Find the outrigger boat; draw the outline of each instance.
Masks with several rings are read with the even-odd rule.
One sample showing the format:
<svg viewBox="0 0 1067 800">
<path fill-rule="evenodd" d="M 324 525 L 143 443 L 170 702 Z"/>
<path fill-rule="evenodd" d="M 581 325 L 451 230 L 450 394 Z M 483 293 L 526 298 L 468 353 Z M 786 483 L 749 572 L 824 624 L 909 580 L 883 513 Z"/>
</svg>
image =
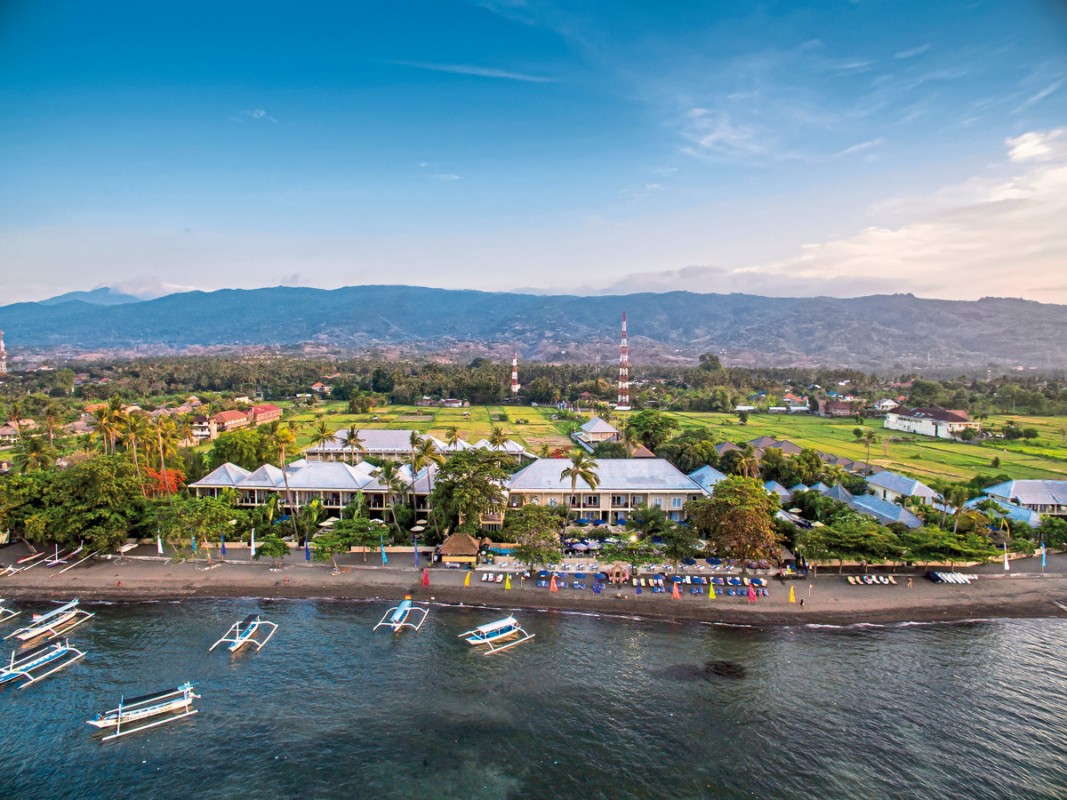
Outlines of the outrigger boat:
<svg viewBox="0 0 1067 800">
<path fill-rule="evenodd" d="M 7 635 L 5 639 L 16 638 L 23 642 L 27 642 L 42 637 L 47 637 L 46 641 L 56 638 L 78 626 L 94 616 L 94 614 L 79 608 L 79 599 L 74 599 L 68 603 L 45 614 L 34 614 L 30 624 Z"/>
<path fill-rule="evenodd" d="M 84 657 L 84 652 L 70 646 L 68 642 L 45 644 L 22 653 L 13 652 L 8 664 L 0 670 L 0 685 L 21 679 L 25 682 L 18 688 L 22 689 L 70 665 Z"/>
<path fill-rule="evenodd" d="M 16 611 L 10 607 L 4 604 L 4 600 L 0 598 L 0 623 L 5 622 L 17 616 L 22 612 Z"/>
<path fill-rule="evenodd" d="M 215 649 L 219 644 L 230 643 L 228 651 L 235 652 L 247 644 L 254 644 L 258 652 L 276 632 L 279 626 L 275 623 L 264 620 L 257 614 L 252 614 L 231 626 L 227 633 L 209 648 L 209 652 Z M 261 641 L 255 637 L 261 630 L 270 627 L 270 632 Z"/>
<path fill-rule="evenodd" d="M 483 625 L 459 635 L 459 638 L 464 638 L 470 645 L 487 647 L 482 655 L 488 655 L 502 651 L 532 639 L 535 635 L 525 631 L 513 616 L 505 618 Z M 504 645 L 499 643 L 507 641 Z"/>
<path fill-rule="evenodd" d="M 406 626 L 418 631 L 428 616 L 428 609 L 413 604 L 409 594 L 399 605 L 389 609 L 378 624 L 374 626 L 373 631 L 383 626 L 390 627 L 394 633 L 398 633 Z M 408 621 L 412 613 L 421 613 L 421 617 L 417 624 Z"/>
<path fill-rule="evenodd" d="M 192 690 L 196 683 L 186 682 L 173 689 L 133 698 L 122 697 L 118 707 L 98 715 L 86 723 L 102 730 L 114 729 L 113 733 L 103 737 L 102 742 L 172 722 L 198 713 L 197 709 L 192 708 L 192 701 L 201 697 Z"/>
</svg>

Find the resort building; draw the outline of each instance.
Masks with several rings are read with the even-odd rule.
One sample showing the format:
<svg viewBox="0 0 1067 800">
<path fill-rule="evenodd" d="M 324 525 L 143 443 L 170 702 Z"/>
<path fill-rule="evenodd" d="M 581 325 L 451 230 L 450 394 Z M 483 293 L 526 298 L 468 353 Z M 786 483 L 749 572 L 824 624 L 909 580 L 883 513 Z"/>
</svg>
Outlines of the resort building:
<svg viewBox="0 0 1067 800">
<path fill-rule="evenodd" d="M 212 417 L 219 433 L 231 431 L 244 427 L 250 424 L 251 420 L 251 415 L 247 412 L 236 410 L 218 412 Z"/>
<path fill-rule="evenodd" d="M 709 465 L 706 465 L 688 474 L 688 477 L 699 485 L 705 492 L 710 494 L 713 490 L 715 485 L 727 477 L 725 474 Z"/>
<path fill-rule="evenodd" d="M 390 505 L 387 488 L 379 482 L 377 468 L 366 462 L 355 465 L 299 460 L 286 465 L 285 472 L 271 464 L 266 464 L 251 472 L 228 462 L 188 487 L 196 497 L 218 497 L 224 489 L 237 491 L 237 506 L 254 507 L 267 503 L 271 496 L 277 496 L 280 507 L 287 510 L 298 509 L 318 500 L 326 511 L 335 515 L 355 500 L 358 493 L 363 493 L 370 516 L 384 518 Z M 413 490 L 410 466 L 401 464 L 397 475 L 404 486 L 403 501 L 408 504 L 414 491 L 416 512 L 425 512 L 437 465 L 420 470 L 415 477 Z"/>
<path fill-rule="evenodd" d="M 547 506 L 567 506 L 586 520 L 624 523 L 635 507 L 646 505 L 662 508 L 672 520 L 684 520 L 684 506 L 687 501 L 708 495 L 707 490 L 664 459 L 599 459 L 596 471 L 599 481 L 595 489 L 579 478 L 573 492 L 570 479 L 560 476 L 571 464 L 570 459 L 540 459 L 517 472 L 509 482 L 508 508 L 519 508 L 529 503 Z"/>
<path fill-rule="evenodd" d="M 598 443 L 620 441 L 622 437 L 619 431 L 608 423 L 598 417 L 594 416 L 580 427 L 578 431 L 572 433 L 572 438 L 583 448 L 591 452 Z"/>
<path fill-rule="evenodd" d="M 969 429 L 977 431 L 981 429 L 979 424 L 971 420 L 964 410 L 948 410 L 934 407 L 910 409 L 898 407 L 887 412 L 883 425 L 887 429 L 946 439 L 955 439 L 960 437 L 963 432 Z"/>
<path fill-rule="evenodd" d="M 1056 516 L 1067 516 L 1067 481 L 1051 480 L 1012 480 L 984 489 L 985 495 L 1001 502 L 1042 514 Z"/>
<path fill-rule="evenodd" d="M 846 504 L 858 513 L 873 518 L 883 525 L 894 523 L 900 523 L 911 529 L 921 527 L 922 522 L 916 515 L 906 508 L 893 502 L 874 495 L 854 495 L 838 483 L 831 487 L 826 487 L 821 484 L 811 487 L 825 496 Z M 793 491 L 797 490 L 801 487 L 794 487 Z"/>
<path fill-rule="evenodd" d="M 874 496 L 893 503 L 909 498 L 916 498 L 926 505 L 931 504 L 940 497 L 935 491 L 918 480 L 907 477 L 885 470 L 867 478 L 866 481 Z"/>
<path fill-rule="evenodd" d="M 272 404 L 252 405 L 251 412 L 254 426 L 262 425 L 281 418 L 282 416 L 282 410 L 278 407 Z"/>
<path fill-rule="evenodd" d="M 347 429 L 340 429 L 335 432 L 331 440 L 310 447 L 304 451 L 305 458 L 310 461 L 360 463 L 364 457 L 379 461 L 384 460 L 404 461 L 410 459 L 412 448 L 412 434 L 431 440 L 439 452 L 448 452 L 453 449 L 443 442 L 433 437 L 425 436 L 412 430 L 362 429 L 358 431 L 358 443 L 354 448 L 349 446 Z M 465 442 L 455 450 L 468 448 Z"/>
</svg>

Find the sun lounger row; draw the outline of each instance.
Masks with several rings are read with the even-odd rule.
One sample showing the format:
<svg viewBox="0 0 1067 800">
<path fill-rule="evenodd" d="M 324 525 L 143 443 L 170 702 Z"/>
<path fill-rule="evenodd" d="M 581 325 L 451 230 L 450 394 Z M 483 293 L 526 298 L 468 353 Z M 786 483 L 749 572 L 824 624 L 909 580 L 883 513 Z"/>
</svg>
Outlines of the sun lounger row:
<svg viewBox="0 0 1067 800">
<path fill-rule="evenodd" d="M 936 583 L 945 583 L 959 585 L 969 585 L 975 578 L 975 576 L 951 572 L 929 572 L 928 577 Z"/>
<path fill-rule="evenodd" d="M 897 585 L 896 577 L 881 575 L 876 576 L 868 575 L 861 576 L 848 576 L 847 580 L 852 585 Z"/>
<path fill-rule="evenodd" d="M 489 573 L 487 572 L 482 575 L 481 581 L 489 583 L 502 583 L 505 579 L 505 573 Z"/>
</svg>

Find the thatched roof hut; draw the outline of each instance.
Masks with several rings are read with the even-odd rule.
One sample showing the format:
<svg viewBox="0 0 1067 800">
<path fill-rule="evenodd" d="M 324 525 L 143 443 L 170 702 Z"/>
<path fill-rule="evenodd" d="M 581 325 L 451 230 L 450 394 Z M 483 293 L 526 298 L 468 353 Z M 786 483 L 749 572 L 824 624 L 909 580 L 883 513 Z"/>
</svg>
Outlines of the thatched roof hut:
<svg viewBox="0 0 1067 800">
<path fill-rule="evenodd" d="M 476 539 L 464 533 L 454 533 L 441 544 L 440 551 L 442 562 L 449 563 L 475 563 L 479 550 L 479 545 Z"/>
</svg>

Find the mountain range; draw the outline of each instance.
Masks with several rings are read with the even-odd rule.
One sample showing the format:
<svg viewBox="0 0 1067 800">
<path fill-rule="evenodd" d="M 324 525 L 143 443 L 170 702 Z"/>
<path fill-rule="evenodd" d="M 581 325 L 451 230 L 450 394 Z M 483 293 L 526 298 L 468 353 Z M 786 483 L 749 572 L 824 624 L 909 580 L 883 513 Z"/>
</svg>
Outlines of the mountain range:
<svg viewBox="0 0 1067 800">
<path fill-rule="evenodd" d="M 965 301 L 928 300 L 904 294 L 850 298 L 772 298 L 740 294 L 651 293 L 589 297 L 449 290 L 402 286 L 355 286 L 329 290 L 287 287 L 178 293 L 143 302 L 105 289 L 0 307 L 0 329 L 6 332 L 8 351 L 76 353 L 185 352 L 212 349 L 296 348 L 305 352 L 426 353 L 508 355 L 515 349 L 523 359 L 613 361 L 618 343 L 621 312 L 628 313 L 632 360 L 691 360 L 704 351 L 719 354 L 725 364 L 777 366 L 836 366 L 878 370 L 999 366 L 1061 369 L 1067 362 L 1067 306 L 1000 298 Z"/>
</svg>

